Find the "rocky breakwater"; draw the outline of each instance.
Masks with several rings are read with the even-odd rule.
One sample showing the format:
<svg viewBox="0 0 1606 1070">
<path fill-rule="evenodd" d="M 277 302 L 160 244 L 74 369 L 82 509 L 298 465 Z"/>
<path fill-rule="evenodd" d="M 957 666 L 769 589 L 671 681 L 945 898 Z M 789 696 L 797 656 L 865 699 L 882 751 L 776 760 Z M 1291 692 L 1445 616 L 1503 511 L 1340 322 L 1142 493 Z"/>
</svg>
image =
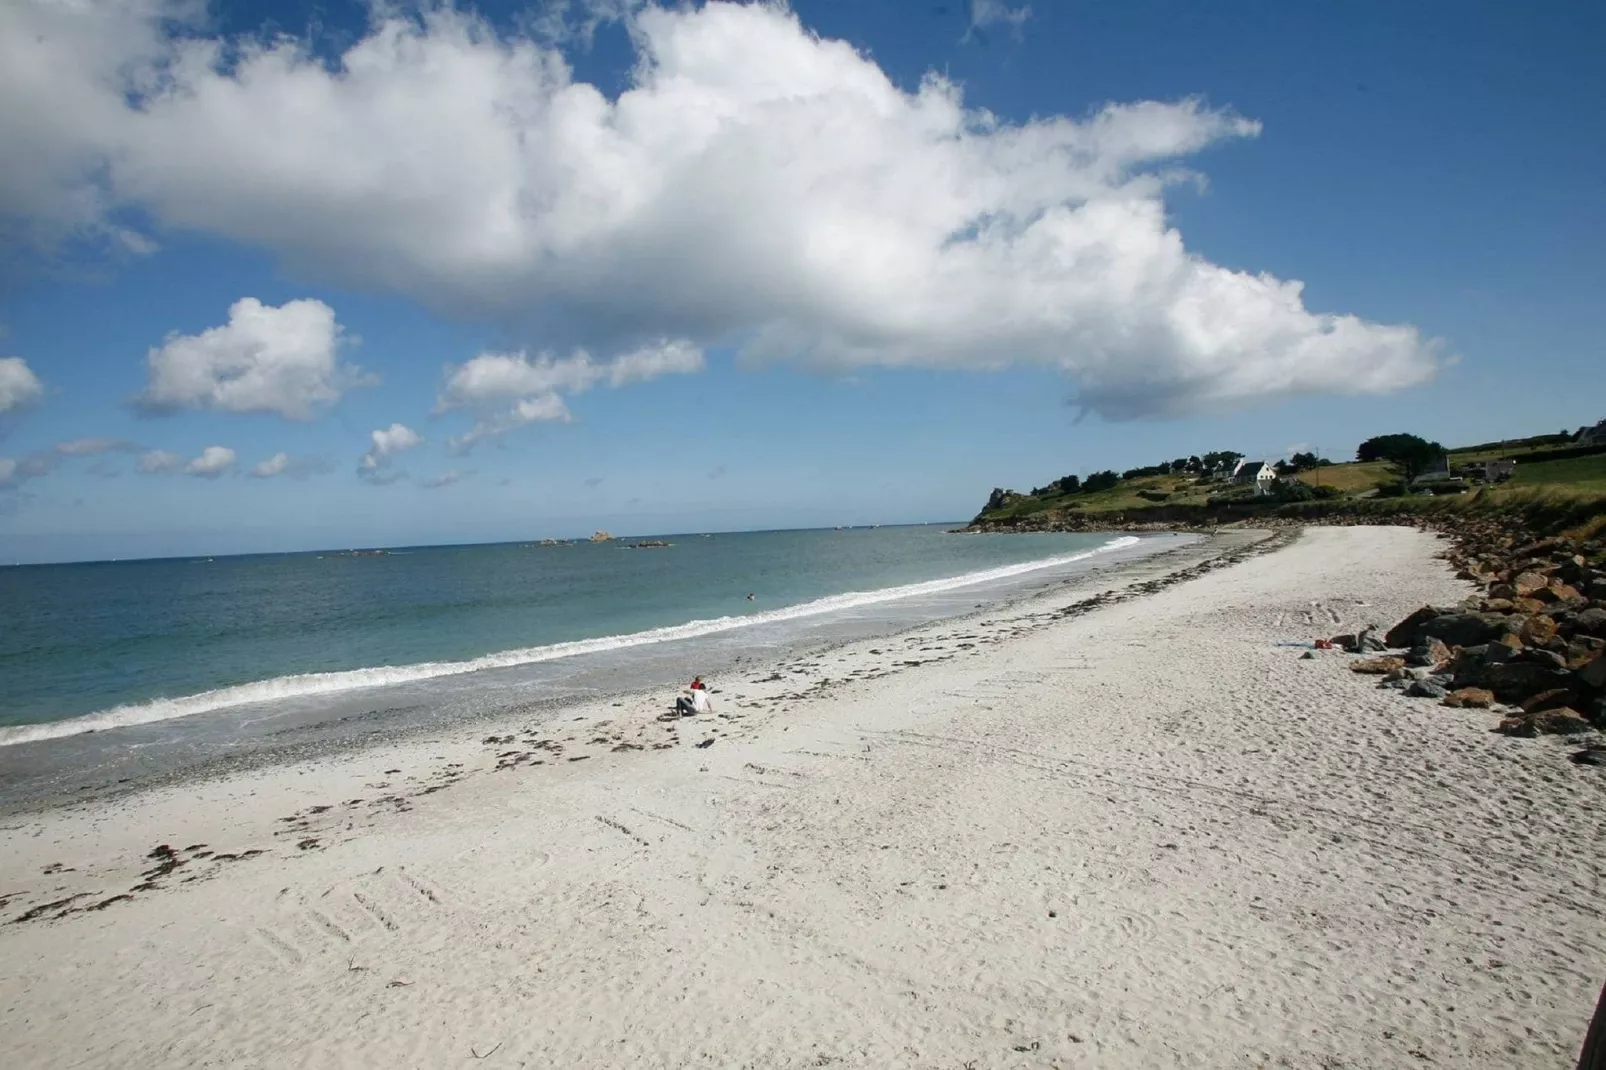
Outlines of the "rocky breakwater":
<svg viewBox="0 0 1606 1070">
<path fill-rule="evenodd" d="M 1453 707 L 1499 707 L 1504 715 L 1496 730 L 1514 736 L 1587 733 L 1606 726 L 1606 559 L 1601 542 L 1555 537 L 1534 540 L 1524 532 L 1495 522 L 1473 521 L 1448 532 L 1453 543 L 1446 554 L 1462 578 L 1480 584 L 1485 590 L 1454 606 L 1424 606 L 1407 616 L 1370 645 L 1403 653 L 1366 658 L 1351 665 L 1352 670 L 1382 675 L 1382 684 Z M 1580 755 L 1581 760 L 1601 761 L 1606 751 L 1596 746 Z M 1367 643 L 1352 643 L 1348 649 L 1367 653 Z"/>
</svg>

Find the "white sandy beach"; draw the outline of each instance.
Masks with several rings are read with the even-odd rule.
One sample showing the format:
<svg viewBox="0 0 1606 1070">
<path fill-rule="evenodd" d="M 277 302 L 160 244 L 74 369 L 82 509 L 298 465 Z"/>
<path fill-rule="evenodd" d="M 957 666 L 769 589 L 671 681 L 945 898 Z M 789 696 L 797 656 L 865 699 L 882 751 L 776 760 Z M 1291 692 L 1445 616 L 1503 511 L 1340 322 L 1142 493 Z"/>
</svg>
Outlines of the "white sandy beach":
<svg viewBox="0 0 1606 1070">
<path fill-rule="evenodd" d="M 793 663 L 713 680 L 717 716 L 666 724 L 655 717 L 672 695 L 583 708 L 527 733 L 520 722 L 8 819 L 0 848 L 0 1021 L 7 1067 L 1165 1067 L 1572 1067 L 1606 970 L 1606 775 L 1565 761 L 1567 742 L 1491 735 L 1497 715 L 1404 698 L 1346 670 L 1346 656 L 1276 645 L 1397 619 L 1419 604 L 1463 597 L 1430 536 L 1399 528 L 1311 529 L 1290 546 L 1146 595 L 1060 619 L 1053 611 L 1108 586 L 1099 576 L 1019 607 Z"/>
</svg>

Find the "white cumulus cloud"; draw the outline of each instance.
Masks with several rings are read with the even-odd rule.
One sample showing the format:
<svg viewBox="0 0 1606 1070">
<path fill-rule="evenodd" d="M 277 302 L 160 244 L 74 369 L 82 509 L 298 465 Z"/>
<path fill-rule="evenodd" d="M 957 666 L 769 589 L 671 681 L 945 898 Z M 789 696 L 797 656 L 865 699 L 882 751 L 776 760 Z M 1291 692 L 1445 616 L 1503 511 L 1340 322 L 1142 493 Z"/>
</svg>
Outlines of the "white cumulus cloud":
<svg viewBox="0 0 1606 1070">
<path fill-rule="evenodd" d="M 400 423 L 393 423 L 389 428 L 373 430 L 370 435 L 372 445 L 359 461 L 358 476 L 380 485 L 393 482 L 402 477 L 400 473 L 393 474 L 382 471 L 390 467 L 395 454 L 414 448 L 423 443 L 424 438 L 410 428 Z"/>
<path fill-rule="evenodd" d="M 216 479 L 233 468 L 236 458 L 235 450 L 226 447 L 210 446 L 204 449 L 201 455 L 190 461 L 184 468 L 185 474 L 207 479 Z"/>
<path fill-rule="evenodd" d="M 16 357 L 0 358 L 0 415 L 33 403 L 43 396 L 44 388 L 41 382 L 23 359 Z"/>
<path fill-rule="evenodd" d="M 184 474 L 205 479 L 216 479 L 233 470 L 237 454 L 230 447 L 210 446 L 202 450 L 201 454 L 187 461 L 180 455 L 170 451 L 154 449 L 141 452 L 136 461 L 136 470 L 144 474 L 159 475 Z"/>
<path fill-rule="evenodd" d="M 1110 104 L 1087 114 L 1006 121 L 966 101 L 959 86 L 934 73 L 907 91 L 849 43 L 816 37 L 780 4 L 643 5 L 627 16 L 637 54 L 629 86 L 615 98 L 575 78 L 562 55 L 537 38 L 501 33 L 464 10 L 374 5 L 370 30 L 332 59 L 289 37 L 229 42 L 159 20 L 179 10 L 158 0 L 14 0 L 0 17 L 0 218 L 83 235 L 131 208 L 163 225 L 227 238 L 274 253 L 289 269 L 343 285 L 405 294 L 438 310 L 536 330 L 556 349 L 620 354 L 659 337 L 737 347 L 748 361 L 794 360 L 840 372 L 864 365 L 986 369 L 1035 364 L 1064 372 L 1080 405 L 1117 418 L 1183 413 L 1309 393 L 1387 393 L 1432 377 L 1436 348 L 1413 328 L 1306 309 L 1301 283 L 1215 265 L 1191 249 L 1167 219 L 1166 196 L 1187 157 L 1214 144 L 1256 137 L 1259 123 L 1195 100 Z M 299 418 L 340 390 L 334 378 L 296 377 L 302 388 L 224 391 L 226 376 L 200 374 L 153 393 L 153 403 L 266 409 Z M 509 402 L 566 393 L 561 381 L 539 390 L 538 377 L 576 373 L 535 359 Z M 1019 25 L 1026 8 L 976 0 L 973 23 Z"/>
<path fill-rule="evenodd" d="M 471 430 L 448 441 L 450 450 L 465 454 L 479 442 L 525 424 L 573 419 L 561 393 L 581 393 L 602 382 L 614 388 L 671 374 L 691 374 L 702 370 L 705 365 L 702 349 L 683 339 L 642 345 L 607 361 L 597 362 L 583 349 L 561 359 L 545 353 L 532 358 L 526 353 L 484 353 L 457 367 L 448 367 L 446 384 L 437 402 L 436 413 L 468 408 L 481 414 Z"/>
<path fill-rule="evenodd" d="M 309 420 L 319 408 L 335 402 L 346 389 L 369 381 L 358 368 L 339 362 L 342 330 L 331 307 L 315 299 L 294 300 L 275 308 L 248 296 L 230 306 L 228 323 L 193 335 L 170 334 L 162 345 L 147 352 L 149 383 L 134 403 L 147 412 L 168 412 L 186 408 L 209 408 L 234 412 L 271 412 L 292 420 Z"/>
<path fill-rule="evenodd" d="M 252 477 L 265 479 L 276 477 L 283 474 L 289 468 L 290 458 L 288 454 L 281 451 L 252 467 L 249 473 Z"/>
</svg>

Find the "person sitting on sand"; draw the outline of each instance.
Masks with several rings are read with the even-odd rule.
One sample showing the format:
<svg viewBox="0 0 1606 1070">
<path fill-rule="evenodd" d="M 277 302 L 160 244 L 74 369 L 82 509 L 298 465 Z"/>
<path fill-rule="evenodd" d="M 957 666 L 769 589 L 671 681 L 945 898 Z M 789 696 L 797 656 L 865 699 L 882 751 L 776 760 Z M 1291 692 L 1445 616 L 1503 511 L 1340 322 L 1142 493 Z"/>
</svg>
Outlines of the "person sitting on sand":
<svg viewBox="0 0 1606 1070">
<path fill-rule="evenodd" d="M 712 709 L 706 686 L 700 676 L 695 676 L 688 688 L 690 696 L 679 696 L 676 701 L 676 712 L 683 716 L 704 712 L 708 712 Z"/>
</svg>

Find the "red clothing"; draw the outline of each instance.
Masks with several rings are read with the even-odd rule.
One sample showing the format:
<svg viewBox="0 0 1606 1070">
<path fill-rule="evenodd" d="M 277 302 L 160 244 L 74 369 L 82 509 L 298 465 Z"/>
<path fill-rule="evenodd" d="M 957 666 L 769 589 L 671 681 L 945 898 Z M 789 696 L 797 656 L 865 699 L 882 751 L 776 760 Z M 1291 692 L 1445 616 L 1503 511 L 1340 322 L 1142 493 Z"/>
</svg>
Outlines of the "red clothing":
<svg viewBox="0 0 1606 1070">
<path fill-rule="evenodd" d="M 690 689 L 697 690 L 706 689 L 706 685 L 699 680 L 694 680 L 690 685 Z"/>
</svg>

